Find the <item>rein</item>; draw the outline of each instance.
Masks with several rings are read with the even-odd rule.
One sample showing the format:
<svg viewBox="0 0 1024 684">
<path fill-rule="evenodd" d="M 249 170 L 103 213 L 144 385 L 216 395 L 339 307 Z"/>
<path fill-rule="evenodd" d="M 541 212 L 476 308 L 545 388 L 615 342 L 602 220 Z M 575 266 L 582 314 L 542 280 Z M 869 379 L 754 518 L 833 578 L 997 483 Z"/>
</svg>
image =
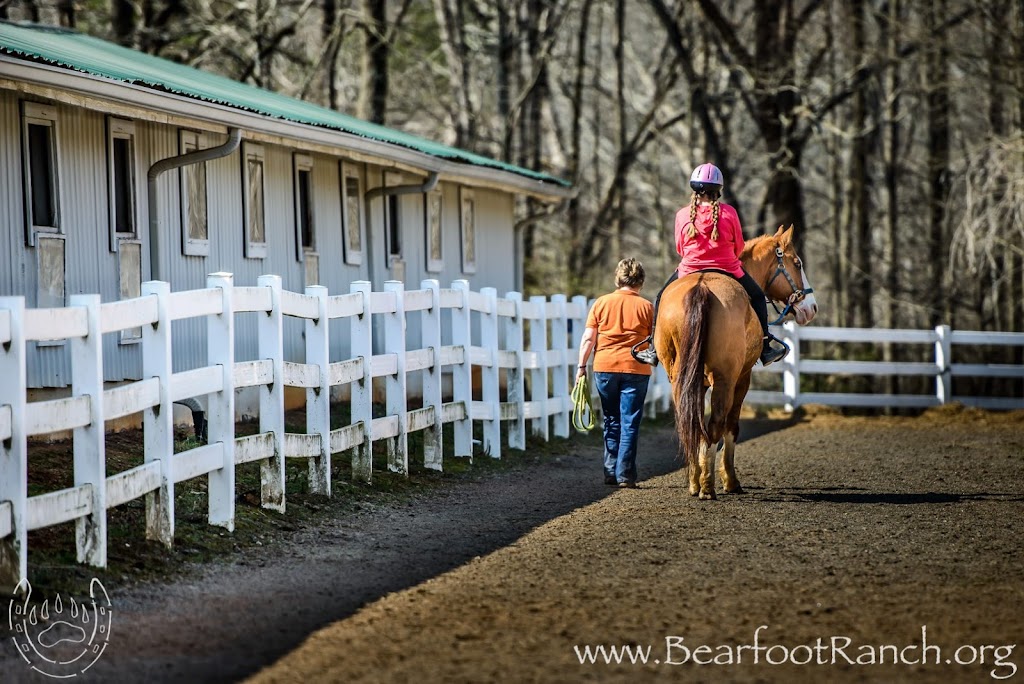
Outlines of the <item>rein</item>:
<svg viewBox="0 0 1024 684">
<path fill-rule="evenodd" d="M 769 325 L 778 325 L 792 310 L 794 305 L 803 299 L 806 295 L 814 292 L 813 288 L 801 289 L 797 287 L 796 283 L 785 267 L 784 258 L 784 251 L 780 248 L 776 246 L 775 251 L 777 263 L 776 269 L 764 289 L 766 295 L 766 299 L 772 306 L 778 315 L 778 318 L 769 322 Z M 780 311 L 773 299 L 767 296 L 768 289 L 774 281 L 781 274 L 790 285 L 793 291 L 787 300 L 784 308 Z"/>
</svg>

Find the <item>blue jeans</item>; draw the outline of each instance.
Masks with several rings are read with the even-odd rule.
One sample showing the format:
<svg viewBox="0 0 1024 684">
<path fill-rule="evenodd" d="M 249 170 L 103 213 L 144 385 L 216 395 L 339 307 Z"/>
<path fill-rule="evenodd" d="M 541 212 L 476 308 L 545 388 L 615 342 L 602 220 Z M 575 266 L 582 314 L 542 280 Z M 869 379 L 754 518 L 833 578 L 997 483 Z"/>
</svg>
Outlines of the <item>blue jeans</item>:
<svg viewBox="0 0 1024 684">
<path fill-rule="evenodd" d="M 619 482 L 635 482 L 637 478 L 636 460 L 639 432 L 650 375 L 608 372 L 595 372 L 594 376 L 601 403 L 604 420 L 603 430 L 605 443 L 604 470 L 606 476 L 613 477 Z"/>
</svg>

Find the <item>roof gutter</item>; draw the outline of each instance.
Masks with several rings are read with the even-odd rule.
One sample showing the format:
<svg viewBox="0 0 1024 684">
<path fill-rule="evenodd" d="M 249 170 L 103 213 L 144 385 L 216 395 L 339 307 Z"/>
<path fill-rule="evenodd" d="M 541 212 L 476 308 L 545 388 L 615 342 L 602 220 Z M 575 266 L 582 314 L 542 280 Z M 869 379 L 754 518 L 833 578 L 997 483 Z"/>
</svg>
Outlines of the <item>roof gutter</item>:
<svg viewBox="0 0 1024 684">
<path fill-rule="evenodd" d="M 150 259 L 151 280 L 162 280 L 162 260 L 166 252 L 166 237 L 160 229 L 160 214 L 158 210 L 158 202 L 157 181 L 159 176 L 166 171 L 171 170 L 228 156 L 238 148 L 242 137 L 242 131 L 238 128 L 231 128 L 228 134 L 228 140 L 220 146 L 190 152 L 183 155 L 163 159 L 156 162 L 150 167 L 147 175 L 148 193 Z"/>
<path fill-rule="evenodd" d="M 417 185 L 385 186 L 376 187 L 371 189 L 364 194 L 364 200 L 367 204 L 378 197 L 426 193 L 432 191 L 437 185 L 439 178 L 439 172 L 432 171 L 424 183 Z"/>
</svg>

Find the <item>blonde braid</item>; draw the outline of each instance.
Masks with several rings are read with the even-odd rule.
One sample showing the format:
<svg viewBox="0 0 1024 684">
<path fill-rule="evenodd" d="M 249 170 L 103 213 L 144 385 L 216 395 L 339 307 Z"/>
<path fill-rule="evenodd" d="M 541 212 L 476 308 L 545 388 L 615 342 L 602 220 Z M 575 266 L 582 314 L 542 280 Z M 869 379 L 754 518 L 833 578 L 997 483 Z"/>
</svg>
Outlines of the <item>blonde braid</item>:
<svg viewBox="0 0 1024 684">
<path fill-rule="evenodd" d="M 713 229 L 711 237 L 712 241 L 717 241 L 719 236 L 718 229 L 718 221 L 720 213 L 720 207 L 718 198 L 716 197 L 712 203 L 712 217 Z"/>
<path fill-rule="evenodd" d="M 695 223 L 697 212 L 697 201 L 698 197 L 696 192 L 693 192 L 690 204 L 690 221 L 687 233 L 688 238 L 694 238 L 696 234 L 696 227 Z"/>
</svg>

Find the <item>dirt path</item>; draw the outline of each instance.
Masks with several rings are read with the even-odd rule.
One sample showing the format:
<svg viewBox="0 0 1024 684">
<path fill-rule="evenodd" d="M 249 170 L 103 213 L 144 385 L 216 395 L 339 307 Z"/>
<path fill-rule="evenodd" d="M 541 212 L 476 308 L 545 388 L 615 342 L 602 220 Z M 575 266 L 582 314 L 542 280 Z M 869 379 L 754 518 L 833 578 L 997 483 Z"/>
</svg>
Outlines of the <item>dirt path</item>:
<svg viewBox="0 0 1024 684">
<path fill-rule="evenodd" d="M 865 420 L 822 418 L 755 439 L 740 448 L 739 468 L 749 494 L 706 503 L 689 498 L 681 471 L 655 477 L 640 491 L 621 491 L 546 523 L 508 546 L 407 591 L 394 594 L 314 635 L 297 651 L 252 680 L 256 682 L 640 681 L 670 678 L 691 681 L 984 681 L 1017 673 L 1024 655 L 1006 650 L 1024 637 L 1024 571 L 1021 547 L 1024 530 L 1024 416 L 1006 417 L 991 425 L 983 415 L 944 413 L 919 420 Z M 581 664 L 574 648 L 589 644 L 653 646 L 647 665 Z M 772 651 L 753 651 L 755 633 L 761 646 L 779 646 Z M 693 658 L 718 663 L 695 666 Z"/>
<path fill-rule="evenodd" d="M 664 429 L 644 435 L 640 490 L 613 490 L 601 484 L 599 453 L 593 446 L 535 468 L 447 486 L 428 497 L 363 513 L 298 533 L 286 542 L 244 552 L 232 563 L 209 565 L 172 584 L 114 591 L 115 619 L 110 647 L 83 682 L 232 681 L 281 659 L 254 681 L 440 681 L 624 681 L 660 679 L 766 681 L 984 681 L 1024 665 L 1024 654 L 986 650 L 982 666 L 979 647 L 1017 644 L 1024 625 L 1024 515 L 1024 416 L 987 416 L 970 412 L 945 412 L 918 419 L 843 419 L 823 415 L 783 430 L 770 422 L 747 423 L 747 439 L 738 447 L 738 472 L 749 494 L 700 503 L 688 496 L 684 476 L 673 466 L 674 436 Z M 928 643 L 943 648 L 940 659 L 973 659 L 974 665 L 855 665 L 767 665 L 784 654 L 835 659 L 829 650 L 815 654 L 799 645 L 849 637 L 846 657 L 864 660 L 863 646 L 910 646 L 920 642 L 925 625 Z M 648 665 L 580 664 L 574 645 L 652 645 Z M 739 665 L 653 664 L 654 659 L 682 661 L 685 649 L 708 645 L 698 658 L 723 662 L 730 647 L 752 646 L 760 624 L 759 643 L 780 649 L 741 652 Z M 24 663 L 0 647 L 0 681 L 53 681 L 26 675 Z"/>
</svg>

